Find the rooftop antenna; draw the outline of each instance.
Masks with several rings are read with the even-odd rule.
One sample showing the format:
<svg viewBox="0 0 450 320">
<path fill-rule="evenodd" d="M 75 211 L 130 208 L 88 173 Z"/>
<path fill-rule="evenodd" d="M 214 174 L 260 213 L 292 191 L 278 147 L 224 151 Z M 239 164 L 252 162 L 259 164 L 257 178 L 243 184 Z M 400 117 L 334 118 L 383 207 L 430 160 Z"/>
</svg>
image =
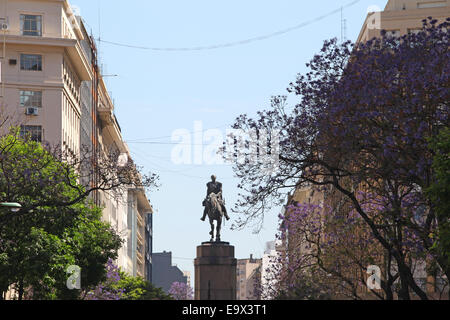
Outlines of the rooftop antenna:
<svg viewBox="0 0 450 320">
<path fill-rule="evenodd" d="M 344 19 L 343 21 L 344 27 L 343 25 L 344 30 L 343 32 L 344 36 L 343 40 L 344 42 L 347 41 L 347 19 Z"/>
<path fill-rule="evenodd" d="M 101 4 L 100 0 L 98 0 L 98 42 L 97 46 L 98 50 L 97 49 L 99 58 L 101 55 Z"/>
<path fill-rule="evenodd" d="M 343 22 L 342 24 L 343 20 L 343 8 L 341 5 L 341 36 L 340 38 L 342 43 L 343 35 Z"/>
<path fill-rule="evenodd" d="M 100 0 L 98 0 L 98 33 L 99 31 L 98 37 L 99 42 L 101 39 L 101 15 Z"/>
<path fill-rule="evenodd" d="M 341 7 L 341 43 L 344 43 L 347 39 L 347 21 L 345 18 L 344 20 L 343 7 Z"/>
</svg>

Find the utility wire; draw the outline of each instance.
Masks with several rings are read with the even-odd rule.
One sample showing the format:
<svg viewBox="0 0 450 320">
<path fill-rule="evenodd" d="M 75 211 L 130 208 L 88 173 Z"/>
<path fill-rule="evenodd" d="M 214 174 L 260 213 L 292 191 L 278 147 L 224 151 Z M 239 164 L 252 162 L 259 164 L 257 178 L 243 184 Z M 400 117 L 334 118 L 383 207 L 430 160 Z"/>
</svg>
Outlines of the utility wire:
<svg viewBox="0 0 450 320">
<path fill-rule="evenodd" d="M 134 151 L 130 151 L 131 153 L 152 166 L 156 167 L 159 171 L 164 172 L 170 174 L 174 174 L 186 177 L 195 179 L 204 180 L 207 175 L 202 175 L 202 176 L 187 174 L 184 172 L 190 171 L 198 168 L 189 169 L 185 169 L 177 171 L 169 169 L 158 164 L 148 159 L 149 158 L 141 154 L 139 154 Z M 224 180 L 234 180 L 238 178 L 234 177 L 222 177 L 219 179 Z M 196 166 L 198 165 L 194 165 L 192 166 Z"/>
<path fill-rule="evenodd" d="M 165 142 L 150 142 L 146 141 L 138 142 L 131 142 L 127 141 L 128 144 L 142 144 L 161 145 L 179 145 L 198 146 L 210 146 L 213 144 L 199 144 L 189 143 Z M 222 146 L 222 145 L 223 144 L 219 145 Z"/>
<path fill-rule="evenodd" d="M 129 151 L 133 154 L 144 160 L 151 165 L 158 168 L 160 170 L 158 171 L 167 172 L 165 173 L 180 175 L 185 177 L 197 179 L 204 180 L 206 176 L 200 176 L 183 173 L 187 171 L 185 170 L 175 171 L 162 166 L 150 160 L 146 157 L 142 155 L 140 155 L 134 151 Z M 234 177 L 222 177 L 221 180 L 232 180 L 237 179 Z"/>
<path fill-rule="evenodd" d="M 355 0 L 345 5 L 340 7 L 326 14 L 299 24 L 292 27 L 268 34 L 243 40 L 226 43 L 205 46 L 187 47 L 172 47 L 174 48 L 166 47 L 154 47 L 140 46 L 116 42 L 99 39 L 97 39 L 101 42 L 112 45 L 136 49 L 156 51 L 170 51 L 174 52 L 191 51 L 198 51 L 211 50 L 223 48 L 232 47 L 248 44 L 253 42 L 265 40 L 279 36 L 296 30 L 302 28 L 326 18 L 340 12 L 345 8 L 353 6 L 362 0 Z"/>
<path fill-rule="evenodd" d="M 187 260 L 191 261 L 196 260 L 194 258 L 190 258 L 176 257 L 172 257 L 172 259 L 183 260 Z"/>
<path fill-rule="evenodd" d="M 128 140 L 125 142 L 130 143 L 135 143 L 147 140 L 158 140 L 172 138 L 173 136 L 174 135 L 163 136 L 151 138 L 147 138 L 137 139 Z M 212 130 L 222 129 L 231 126 L 227 124 L 219 127 L 206 129 L 200 131 L 196 131 L 190 132 L 190 134 L 203 133 Z"/>
<path fill-rule="evenodd" d="M 139 150 L 139 153 L 136 153 L 136 150 L 130 152 L 137 156 L 143 160 L 147 161 L 149 157 L 151 158 L 155 158 L 151 160 L 158 160 L 163 161 L 171 165 L 173 165 L 173 163 L 171 159 L 167 158 L 156 158 L 155 157 L 148 155 L 149 154 L 141 150 Z M 173 173 L 186 173 L 187 171 L 191 171 L 196 169 L 198 168 L 193 167 L 191 168 L 179 170 L 173 171 L 175 170 L 170 170 L 170 172 Z M 167 168 L 162 168 L 168 170 Z M 191 165 L 189 166 L 193 166 L 195 165 Z"/>
</svg>

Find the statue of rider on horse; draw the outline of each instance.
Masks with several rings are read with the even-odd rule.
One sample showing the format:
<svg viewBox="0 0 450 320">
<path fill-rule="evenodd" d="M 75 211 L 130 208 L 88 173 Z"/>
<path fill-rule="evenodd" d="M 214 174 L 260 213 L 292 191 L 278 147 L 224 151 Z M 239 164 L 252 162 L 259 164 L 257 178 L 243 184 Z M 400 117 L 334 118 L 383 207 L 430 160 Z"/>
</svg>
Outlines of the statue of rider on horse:
<svg viewBox="0 0 450 320">
<path fill-rule="evenodd" d="M 216 242 L 220 242 L 220 232 L 222 220 L 222 216 L 225 216 L 226 220 L 230 220 L 225 207 L 225 203 L 222 194 L 222 184 L 216 180 L 216 175 L 211 175 L 211 181 L 207 183 L 207 194 L 206 198 L 203 202 L 204 210 L 203 216 L 200 220 L 205 221 L 207 214 L 210 220 L 211 228 L 211 243 L 214 239 L 214 219 L 217 223 Z"/>
</svg>

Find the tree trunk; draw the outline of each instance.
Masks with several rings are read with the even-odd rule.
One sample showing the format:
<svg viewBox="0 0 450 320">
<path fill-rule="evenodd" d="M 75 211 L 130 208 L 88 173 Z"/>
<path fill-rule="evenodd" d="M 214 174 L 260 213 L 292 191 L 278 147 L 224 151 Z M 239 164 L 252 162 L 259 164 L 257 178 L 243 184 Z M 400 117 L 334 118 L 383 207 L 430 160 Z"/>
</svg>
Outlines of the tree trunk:
<svg viewBox="0 0 450 320">
<path fill-rule="evenodd" d="M 409 281 L 407 279 L 406 274 L 405 276 L 401 270 L 400 272 L 400 286 L 401 286 L 399 291 L 398 294 L 400 300 L 411 300 L 411 298 L 409 292 L 409 284 L 408 286 Z"/>
<path fill-rule="evenodd" d="M 18 293 L 19 295 L 18 300 L 21 301 L 23 300 L 24 291 L 23 280 L 20 280 L 19 284 Z"/>
<path fill-rule="evenodd" d="M 394 300 L 393 293 L 391 289 L 390 288 L 387 290 L 385 290 L 386 296 L 386 300 L 390 300 L 390 301 Z"/>
</svg>

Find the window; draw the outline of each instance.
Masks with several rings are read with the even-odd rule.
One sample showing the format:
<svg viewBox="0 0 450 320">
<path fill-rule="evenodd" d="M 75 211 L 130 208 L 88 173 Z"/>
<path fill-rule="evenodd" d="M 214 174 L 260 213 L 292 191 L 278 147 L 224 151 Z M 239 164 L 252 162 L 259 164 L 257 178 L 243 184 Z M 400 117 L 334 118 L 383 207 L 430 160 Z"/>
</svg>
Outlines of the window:
<svg viewBox="0 0 450 320">
<path fill-rule="evenodd" d="M 386 33 L 386 37 L 400 37 L 400 30 L 387 30 Z"/>
<path fill-rule="evenodd" d="M 21 90 L 20 93 L 20 106 L 23 107 L 28 107 L 41 108 L 42 106 L 42 92 L 40 91 L 25 91 Z"/>
<path fill-rule="evenodd" d="M 115 220 L 113 221 L 117 221 L 117 214 L 116 207 L 113 206 L 112 209 L 112 218 Z"/>
<path fill-rule="evenodd" d="M 27 138 L 33 141 L 40 142 L 42 142 L 42 127 L 40 126 L 21 126 L 20 135 L 23 138 Z"/>
<path fill-rule="evenodd" d="M 42 16 L 38 15 L 22 15 L 20 16 L 21 24 L 21 29 L 22 35 L 29 36 L 42 36 Z"/>
<path fill-rule="evenodd" d="M 411 34 L 416 34 L 420 33 L 423 29 L 419 28 L 415 28 L 411 29 L 408 29 L 408 33 Z"/>
<path fill-rule="evenodd" d="M 34 71 L 42 71 L 42 57 L 41 55 L 27 54 L 21 54 L 21 70 Z"/>
</svg>

